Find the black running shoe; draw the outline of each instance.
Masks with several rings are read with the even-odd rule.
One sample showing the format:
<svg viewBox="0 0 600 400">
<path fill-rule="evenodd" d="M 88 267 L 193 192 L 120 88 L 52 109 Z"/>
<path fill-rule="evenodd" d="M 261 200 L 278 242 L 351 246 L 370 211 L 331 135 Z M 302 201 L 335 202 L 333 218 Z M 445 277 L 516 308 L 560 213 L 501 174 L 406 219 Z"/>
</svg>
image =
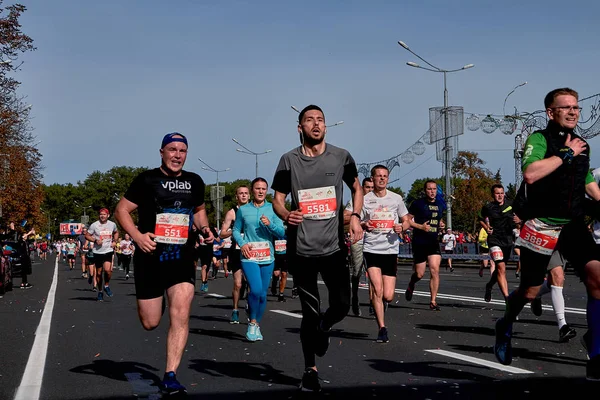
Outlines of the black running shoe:
<svg viewBox="0 0 600 400">
<path fill-rule="evenodd" d="M 541 316 L 542 314 L 542 305 L 541 298 L 537 297 L 531 302 L 531 304 L 530 305 L 532 313 L 536 316 Z"/>
<path fill-rule="evenodd" d="M 317 326 L 315 341 L 315 355 L 319 357 L 323 357 L 326 353 L 328 349 L 330 342 L 330 338 L 331 328 L 327 330 L 322 329 L 322 316 L 321 320 L 318 327 Z"/>
<path fill-rule="evenodd" d="M 494 353 L 497 359 L 501 364 L 506 365 L 510 365 L 512 362 L 512 346 L 511 341 L 512 331 L 512 327 L 506 325 L 504 318 L 501 318 L 497 320 L 495 327 L 495 336 Z"/>
<path fill-rule="evenodd" d="M 587 362 L 586 369 L 586 379 L 589 381 L 600 381 L 600 356 L 595 356 Z"/>
<path fill-rule="evenodd" d="M 305 370 L 303 375 L 300 387 L 301 391 L 306 392 L 312 392 L 316 393 L 321 391 L 321 387 L 318 376 L 318 371 L 311 369 L 313 368 L 309 368 Z"/>
<path fill-rule="evenodd" d="M 173 395 L 182 394 L 186 394 L 187 392 L 186 388 L 177 381 L 176 377 L 176 373 L 172 372 L 165 373 L 161 385 L 163 392 L 169 396 Z"/>
<path fill-rule="evenodd" d="M 388 332 L 386 327 L 381 327 L 383 328 L 380 328 L 377 339 L 377 343 L 388 343 L 389 341 Z"/>
<path fill-rule="evenodd" d="M 484 300 L 487 302 L 489 302 L 491 301 L 492 293 L 492 287 L 486 284 L 485 292 L 484 296 Z"/>
<path fill-rule="evenodd" d="M 437 311 L 441 311 L 441 309 L 437 303 L 430 303 L 430 310 Z"/>
<path fill-rule="evenodd" d="M 280 293 L 278 296 L 278 302 L 286 302 L 286 300 L 283 293 Z"/>
<path fill-rule="evenodd" d="M 405 299 L 410 302 L 412 300 L 414 288 L 414 285 L 411 286 L 410 283 L 405 292 Z"/>
<path fill-rule="evenodd" d="M 559 331 L 559 341 L 560 343 L 564 343 L 569 342 L 569 340 L 575 337 L 577 333 L 576 333 L 575 329 L 574 329 L 567 324 L 565 324 Z"/>
</svg>

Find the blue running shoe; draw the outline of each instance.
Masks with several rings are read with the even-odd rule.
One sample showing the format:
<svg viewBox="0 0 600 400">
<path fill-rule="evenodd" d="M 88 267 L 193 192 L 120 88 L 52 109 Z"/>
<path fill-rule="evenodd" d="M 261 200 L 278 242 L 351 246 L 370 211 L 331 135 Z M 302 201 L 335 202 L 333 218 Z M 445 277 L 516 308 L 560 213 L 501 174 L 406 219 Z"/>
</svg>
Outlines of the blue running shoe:
<svg viewBox="0 0 600 400">
<path fill-rule="evenodd" d="M 179 383 L 174 372 L 171 371 L 164 374 L 163 380 L 161 384 L 163 392 L 168 395 L 184 394 L 188 393 L 185 387 Z"/>
<path fill-rule="evenodd" d="M 260 326 L 257 325 L 256 334 L 257 341 L 263 341 L 263 336 L 260 329 Z"/>
<path fill-rule="evenodd" d="M 248 329 L 246 335 L 247 340 L 254 342 L 258 340 L 257 333 L 257 325 L 253 323 L 249 323 L 248 325 Z"/>
<path fill-rule="evenodd" d="M 204 293 L 208 292 L 208 283 L 202 283 L 200 290 L 202 292 L 206 292 Z"/>
<path fill-rule="evenodd" d="M 113 295 L 113 294 L 109 286 L 105 286 L 104 288 L 104 292 L 106 293 L 108 297 L 112 297 Z"/>
<path fill-rule="evenodd" d="M 103 300 L 103 294 L 102 292 L 98 292 L 97 299 L 97 301 L 102 302 Z"/>
<path fill-rule="evenodd" d="M 231 317 L 230 324 L 239 324 L 239 311 L 237 310 L 233 310 Z"/>
<path fill-rule="evenodd" d="M 494 347 L 494 353 L 497 359 L 501 364 L 506 365 L 510 365 L 512 362 L 512 347 L 511 343 L 512 329 L 512 324 L 507 324 L 503 318 L 499 318 L 495 326 L 496 337 Z"/>
</svg>

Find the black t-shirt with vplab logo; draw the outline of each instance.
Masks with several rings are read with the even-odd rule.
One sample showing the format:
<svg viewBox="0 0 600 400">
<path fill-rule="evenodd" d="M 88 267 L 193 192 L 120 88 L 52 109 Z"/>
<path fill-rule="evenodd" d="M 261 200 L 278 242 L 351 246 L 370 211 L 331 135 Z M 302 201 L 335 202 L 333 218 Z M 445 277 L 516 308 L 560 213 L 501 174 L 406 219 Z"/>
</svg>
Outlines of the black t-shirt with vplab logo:
<svg viewBox="0 0 600 400">
<path fill-rule="evenodd" d="M 194 209 L 204 204 L 205 185 L 200 175 L 183 170 L 180 176 L 172 177 L 165 175 L 159 167 L 141 173 L 134 180 L 125 194 L 125 198 L 138 206 L 138 213 L 139 219 L 138 228 L 141 233 L 153 232 L 157 237 L 158 249 L 163 248 L 170 254 L 177 254 L 176 249 L 183 246 L 194 248 L 195 237 L 192 230 Z"/>
</svg>

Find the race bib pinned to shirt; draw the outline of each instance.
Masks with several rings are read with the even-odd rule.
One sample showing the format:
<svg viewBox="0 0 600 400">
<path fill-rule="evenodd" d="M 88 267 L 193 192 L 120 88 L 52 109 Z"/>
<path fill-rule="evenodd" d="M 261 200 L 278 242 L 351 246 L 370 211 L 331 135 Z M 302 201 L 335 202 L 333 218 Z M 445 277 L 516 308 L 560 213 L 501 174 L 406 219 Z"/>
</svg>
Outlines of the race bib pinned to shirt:
<svg viewBox="0 0 600 400">
<path fill-rule="evenodd" d="M 275 252 L 278 253 L 282 253 L 286 251 L 287 241 L 288 240 L 275 240 L 274 244 L 275 246 Z"/>
<path fill-rule="evenodd" d="M 319 188 L 298 190 L 299 206 L 302 210 L 303 218 L 311 220 L 323 220 L 330 219 L 336 216 L 337 204 L 336 192 L 334 186 L 328 186 Z"/>
<path fill-rule="evenodd" d="M 373 228 L 372 232 L 379 233 L 388 233 L 393 230 L 394 224 L 395 222 L 394 213 L 387 211 L 374 211 L 370 217 L 371 225 Z"/>
<path fill-rule="evenodd" d="M 271 257 L 271 252 L 269 242 L 264 241 L 262 242 L 249 242 L 250 248 L 250 256 L 248 259 L 251 261 L 258 262 L 269 261 Z"/>
<path fill-rule="evenodd" d="M 155 236 L 156 234 L 155 241 L 158 243 L 173 244 L 185 244 L 188 239 L 190 216 L 186 214 L 161 213 L 156 215 Z"/>
<path fill-rule="evenodd" d="M 561 231 L 561 227 L 544 223 L 537 219 L 535 219 L 526 221 L 522 228 L 519 236 L 516 241 L 516 245 L 527 248 L 537 253 L 545 255 L 551 255 L 555 248 Z"/>
</svg>

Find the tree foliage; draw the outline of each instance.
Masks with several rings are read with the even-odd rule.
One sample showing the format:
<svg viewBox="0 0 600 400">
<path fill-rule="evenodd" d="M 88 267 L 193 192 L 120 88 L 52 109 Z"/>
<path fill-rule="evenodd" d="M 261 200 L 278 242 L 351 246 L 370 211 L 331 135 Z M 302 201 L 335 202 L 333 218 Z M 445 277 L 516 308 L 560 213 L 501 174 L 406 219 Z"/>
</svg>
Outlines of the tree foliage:
<svg viewBox="0 0 600 400">
<path fill-rule="evenodd" d="M 452 205 L 452 217 L 453 229 L 472 232 L 476 230 L 477 216 L 483 205 L 491 200 L 490 189 L 493 184 L 497 182 L 496 179 L 501 178 L 499 170 L 495 176 L 489 169 L 485 168 L 485 162 L 479 158 L 477 153 L 465 151 L 460 151 L 454 161 L 452 169 L 454 176 L 454 199 Z"/>
<path fill-rule="evenodd" d="M 18 64 L 18 57 L 25 52 L 35 50 L 32 39 L 21 31 L 19 20 L 22 14 L 26 9 L 23 5 L 17 4 L 9 6 L 3 8 L 0 0 L 0 175 L 0 204 L 1 210 L 0 214 L 5 222 L 23 220 L 21 219 L 38 220 L 44 219 L 39 208 L 43 198 L 43 190 L 41 186 L 42 171 L 41 156 L 34 143 L 35 139 L 30 122 L 29 114 L 31 106 L 25 105 L 24 98 L 17 93 L 20 82 L 10 75 L 19 69 L 22 64 Z"/>
</svg>

